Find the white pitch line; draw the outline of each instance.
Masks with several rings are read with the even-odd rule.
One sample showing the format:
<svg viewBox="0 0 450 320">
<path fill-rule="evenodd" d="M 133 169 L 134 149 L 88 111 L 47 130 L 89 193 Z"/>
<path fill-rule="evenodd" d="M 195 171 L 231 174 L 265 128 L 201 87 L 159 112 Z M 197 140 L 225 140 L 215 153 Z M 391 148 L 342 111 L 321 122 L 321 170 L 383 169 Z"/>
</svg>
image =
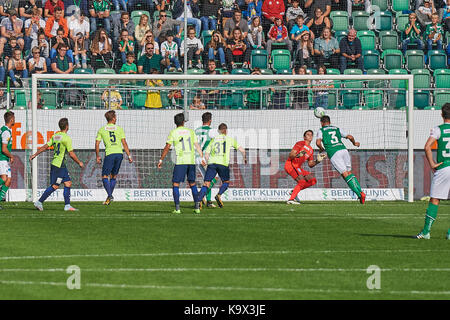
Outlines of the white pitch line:
<svg viewBox="0 0 450 320">
<path fill-rule="evenodd" d="M 45 259 L 85 258 L 97 258 L 120 257 L 146 257 L 179 256 L 218 255 L 235 255 L 280 254 L 284 255 L 285 254 L 291 255 L 296 254 L 340 254 L 344 253 L 351 254 L 370 253 L 368 254 L 391 253 L 408 253 L 441 252 L 450 252 L 450 249 L 446 250 L 426 249 L 401 249 L 399 250 L 389 249 L 369 250 L 311 250 L 289 251 L 240 251 L 232 252 L 234 251 L 226 252 L 185 252 L 163 253 L 131 253 L 127 254 L 123 253 L 113 254 L 83 254 L 61 255 L 30 256 L 6 256 L 0 257 L 0 261 L 11 260 L 22 260 Z"/>
<path fill-rule="evenodd" d="M 122 284 L 94 283 L 82 283 L 82 287 L 112 288 L 119 289 L 149 289 L 172 290 L 192 290 L 215 291 L 244 291 L 285 292 L 308 293 L 336 293 L 371 294 L 382 295 L 386 294 L 405 295 L 450 295 L 450 291 L 421 291 L 417 290 L 409 291 L 400 291 L 370 290 L 342 290 L 334 289 L 288 288 L 268 288 L 264 287 L 258 288 L 234 287 L 206 286 L 178 286 L 156 285 L 144 285 Z M 0 284 L 9 285 L 42 285 L 66 287 L 68 283 L 62 282 L 28 281 L 0 280 Z"/>
</svg>

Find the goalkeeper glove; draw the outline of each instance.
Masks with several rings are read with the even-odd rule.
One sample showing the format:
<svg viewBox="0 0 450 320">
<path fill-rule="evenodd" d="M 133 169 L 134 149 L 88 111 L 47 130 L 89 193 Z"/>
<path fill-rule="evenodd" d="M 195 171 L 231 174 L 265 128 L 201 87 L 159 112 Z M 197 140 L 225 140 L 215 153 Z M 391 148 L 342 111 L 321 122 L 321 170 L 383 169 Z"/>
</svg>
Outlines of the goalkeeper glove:
<svg viewBox="0 0 450 320">
<path fill-rule="evenodd" d="M 320 153 L 322 154 L 318 154 L 316 160 L 319 164 L 321 162 L 327 157 L 326 153 Z"/>
</svg>

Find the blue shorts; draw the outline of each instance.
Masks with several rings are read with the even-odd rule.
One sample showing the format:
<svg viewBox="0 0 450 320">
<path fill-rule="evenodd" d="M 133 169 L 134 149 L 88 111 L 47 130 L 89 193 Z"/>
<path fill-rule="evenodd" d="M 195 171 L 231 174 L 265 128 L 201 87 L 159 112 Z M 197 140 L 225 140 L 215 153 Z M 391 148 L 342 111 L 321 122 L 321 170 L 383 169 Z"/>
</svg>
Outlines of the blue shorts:
<svg viewBox="0 0 450 320">
<path fill-rule="evenodd" d="M 173 175 L 172 182 L 175 183 L 185 182 L 185 178 L 187 175 L 187 181 L 190 182 L 195 182 L 196 178 L 196 167 L 193 163 L 192 165 L 188 164 L 190 165 L 175 165 L 173 172 Z"/>
<path fill-rule="evenodd" d="M 222 182 L 231 180 L 230 179 L 230 171 L 228 166 L 226 166 L 218 164 L 209 164 L 207 168 L 205 176 L 204 181 L 212 181 L 215 177 L 217 173 L 222 181 Z"/>
<path fill-rule="evenodd" d="M 66 167 L 63 167 L 59 168 L 53 165 L 51 165 L 50 176 L 50 181 L 51 185 L 57 185 L 59 186 L 60 184 L 71 180 L 69 173 Z"/>
<path fill-rule="evenodd" d="M 123 158 L 123 154 L 115 153 L 116 154 L 111 154 L 105 157 L 103 163 L 102 172 L 102 176 L 117 175 L 119 171 Z"/>
</svg>

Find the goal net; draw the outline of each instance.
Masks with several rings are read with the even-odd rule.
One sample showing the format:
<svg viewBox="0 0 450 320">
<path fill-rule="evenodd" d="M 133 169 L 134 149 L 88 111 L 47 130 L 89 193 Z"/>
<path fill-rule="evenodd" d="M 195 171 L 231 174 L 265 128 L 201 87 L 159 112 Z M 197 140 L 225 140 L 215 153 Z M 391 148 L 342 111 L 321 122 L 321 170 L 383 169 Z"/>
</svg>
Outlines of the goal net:
<svg viewBox="0 0 450 320">
<path fill-rule="evenodd" d="M 252 75 L 243 73 L 230 75 L 176 74 L 153 75 L 73 74 L 65 76 L 47 75 L 33 75 L 33 81 L 28 87 L 15 92 L 16 119 L 28 133 L 20 138 L 20 151 L 23 164 L 23 192 L 17 190 L 15 198 L 36 199 L 49 183 L 49 172 L 53 151 L 43 154 L 31 163 L 27 159 L 31 153 L 48 140 L 58 129 L 59 118 L 69 118 L 69 133 L 76 153 L 86 166 L 81 170 L 68 156 L 67 164 L 72 180 L 73 200 L 105 200 L 101 177 L 101 164 L 97 164 L 94 147 L 98 129 L 106 124 L 104 113 L 111 108 L 117 111 L 118 125 L 123 126 L 134 161 L 129 164 L 125 157 L 118 176 L 115 196 L 116 200 L 171 200 L 171 182 L 175 156 L 173 150 L 161 170 L 156 167 L 169 132 L 175 127 L 174 115 L 183 111 L 188 120 L 185 125 L 194 130 L 202 125 L 201 116 L 207 111 L 212 113 L 212 130 L 216 131 L 219 123 L 226 123 L 232 136 L 248 151 L 249 163 L 243 164 L 240 153 L 232 152 L 230 164 L 231 182 L 225 200 L 287 200 L 295 182 L 284 170 L 284 165 L 290 151 L 296 142 L 302 140 L 305 130 L 313 130 L 315 136 L 320 127 L 319 119 L 314 116 L 313 108 L 319 105 L 324 106 L 333 124 L 354 137 L 361 145 L 358 149 L 343 139 L 350 152 L 353 172 L 368 195 L 367 200 L 413 200 L 413 150 L 421 148 L 414 145 L 413 124 L 428 131 L 439 117 L 439 113 L 427 110 L 420 116 L 413 112 L 411 87 L 413 78 L 409 75 L 306 75 Z M 348 200 L 356 198 L 326 158 L 322 163 L 313 168 L 304 167 L 318 179 L 315 186 L 300 193 L 299 200 Z M 191 200 L 190 191 L 187 187 L 181 194 L 181 199 Z M 204 182 L 199 170 L 196 178 L 199 186 Z M 61 200 L 63 195 L 56 192 L 52 200 Z M 221 185 L 220 180 L 213 189 L 213 195 Z M 317 155 L 314 136 L 312 144 Z"/>
</svg>

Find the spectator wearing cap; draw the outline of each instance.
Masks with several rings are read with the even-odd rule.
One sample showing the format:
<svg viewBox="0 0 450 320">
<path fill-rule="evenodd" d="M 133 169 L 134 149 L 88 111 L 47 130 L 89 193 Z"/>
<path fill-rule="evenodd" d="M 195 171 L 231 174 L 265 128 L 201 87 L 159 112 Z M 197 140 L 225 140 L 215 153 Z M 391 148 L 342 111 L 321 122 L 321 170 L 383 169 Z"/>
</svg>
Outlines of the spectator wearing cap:
<svg viewBox="0 0 450 320">
<path fill-rule="evenodd" d="M 362 52 L 361 41 L 357 37 L 357 33 L 355 29 L 350 29 L 347 36 L 341 39 L 339 46 L 341 55 L 340 58 L 340 71 L 342 75 L 347 68 L 348 63 L 356 63 L 358 69 L 363 70 L 363 65 Z"/>
<path fill-rule="evenodd" d="M 90 17 L 90 24 L 91 32 L 95 32 L 97 30 L 97 26 L 100 22 L 108 34 L 110 33 L 111 29 L 111 22 L 110 17 L 111 3 L 107 0 L 89 0 L 88 6 Z"/>
<path fill-rule="evenodd" d="M 8 10 L 9 17 L 1 21 L 0 26 L 0 56 L 3 52 L 4 46 L 11 36 L 16 37 L 17 41 L 22 50 L 24 47 L 24 42 L 22 30 L 23 26 L 23 21 L 17 18 L 17 10 L 13 9 Z"/>
<path fill-rule="evenodd" d="M 200 13 L 200 18 L 202 26 L 202 31 L 209 30 L 216 30 L 218 15 L 219 17 L 219 11 L 221 6 L 220 1 L 221 0 L 203 0 Z"/>
<path fill-rule="evenodd" d="M 42 16 L 43 12 L 42 6 L 43 8 L 42 1 L 40 0 L 20 0 L 19 3 L 18 11 L 20 19 L 25 22 L 27 19 L 31 19 L 33 15 L 33 9 L 37 9 L 39 11 L 39 15 Z"/>
<path fill-rule="evenodd" d="M 27 19 L 24 24 L 25 31 L 24 42 L 24 49 L 27 50 L 31 49 L 31 42 L 36 39 L 38 38 L 38 34 L 39 30 L 44 29 L 46 24 L 44 20 L 41 17 L 40 11 L 39 8 L 35 7 L 32 10 L 32 14 L 31 18 Z"/>
<path fill-rule="evenodd" d="M 159 11 L 159 19 L 155 20 L 153 24 L 153 30 L 154 38 L 161 44 L 165 39 L 167 32 L 177 28 L 179 32 L 175 36 L 175 41 L 179 46 L 181 43 L 181 34 L 183 30 L 183 25 L 184 25 L 183 21 L 177 20 L 167 17 L 166 11 Z"/>
<path fill-rule="evenodd" d="M 54 15 L 55 10 L 57 7 L 63 10 L 62 16 L 64 16 L 64 2 L 61 0 L 47 0 L 44 7 L 44 18 L 49 18 L 49 17 Z"/>
<path fill-rule="evenodd" d="M 0 21 L 10 16 L 8 12 L 11 9 L 17 9 L 19 6 L 19 0 L 15 0 L 7 1 L 3 0 L 1 1 L 0 2 Z"/>
<path fill-rule="evenodd" d="M 168 57 L 171 64 L 167 66 L 168 71 L 169 69 L 175 68 L 180 72 L 182 71 L 178 57 L 178 45 L 173 41 L 174 39 L 174 35 L 172 31 L 169 31 L 166 35 L 166 39 L 167 40 L 162 43 L 161 44 L 161 55 L 164 57 Z"/>
<path fill-rule="evenodd" d="M 264 0 L 262 7 L 262 25 L 264 33 L 266 35 L 269 30 L 272 24 L 274 24 L 275 18 L 278 18 L 283 19 L 286 11 L 284 1 L 282 0 Z"/>
<path fill-rule="evenodd" d="M 197 0 L 187 0 L 187 10 L 186 8 L 187 22 L 189 24 L 193 24 L 196 32 L 196 36 L 200 37 L 201 33 L 201 20 L 199 19 L 200 13 L 200 8 Z M 184 21 L 184 0 L 176 0 L 172 12 L 175 19 L 180 21 Z"/>
<path fill-rule="evenodd" d="M 46 25 L 44 31 L 47 38 L 49 39 L 56 36 L 57 35 L 57 31 L 61 26 L 64 30 L 64 37 L 68 37 L 69 33 L 69 30 L 67 20 L 64 18 L 63 13 L 63 9 L 59 7 L 56 7 L 54 11 L 54 15 L 50 16 L 47 20 Z"/>
<path fill-rule="evenodd" d="M 243 37 L 246 38 L 248 33 L 248 24 L 246 20 L 242 19 L 242 12 L 238 10 L 237 9 L 234 13 L 233 18 L 226 21 L 223 33 L 224 38 L 227 39 L 232 39 L 233 37 L 233 30 L 237 27 L 241 30 L 242 34 Z"/>
</svg>

